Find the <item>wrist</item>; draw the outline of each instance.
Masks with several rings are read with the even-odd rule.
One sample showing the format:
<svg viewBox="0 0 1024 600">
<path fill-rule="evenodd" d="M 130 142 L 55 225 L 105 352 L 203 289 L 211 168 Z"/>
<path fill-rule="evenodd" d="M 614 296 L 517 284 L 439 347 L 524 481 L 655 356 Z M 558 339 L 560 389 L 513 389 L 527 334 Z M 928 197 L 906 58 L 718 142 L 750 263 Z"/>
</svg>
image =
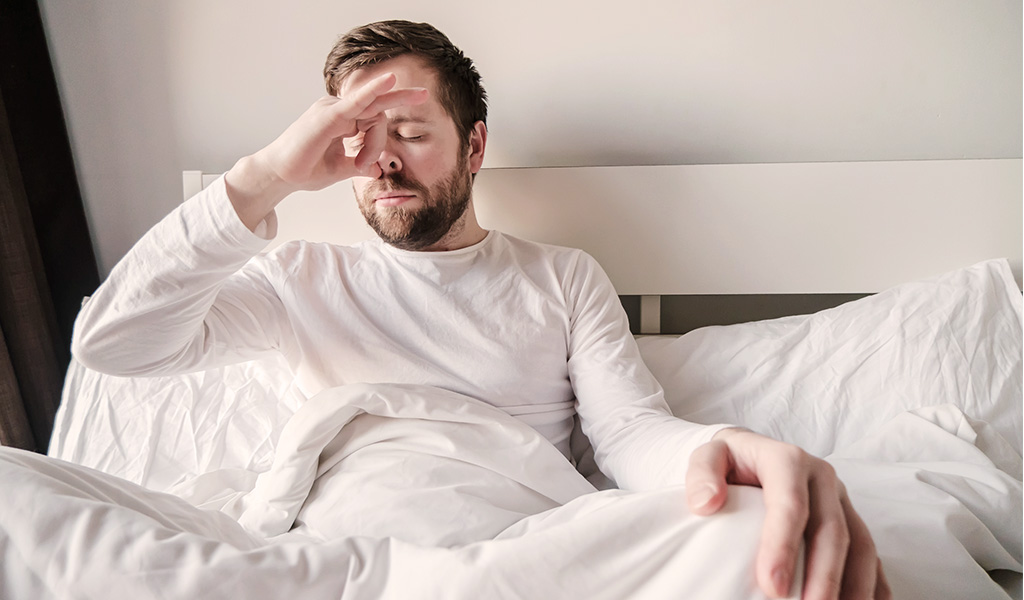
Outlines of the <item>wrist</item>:
<svg viewBox="0 0 1024 600">
<path fill-rule="evenodd" d="M 277 204 L 295 190 L 288 184 L 282 180 L 270 169 L 264 166 L 257 155 L 252 155 L 241 158 L 225 175 L 224 180 L 228 197 L 240 220 L 252 231 L 272 213 Z"/>
<path fill-rule="evenodd" d="M 732 426 L 721 429 L 712 436 L 711 440 L 719 440 L 727 438 L 740 433 L 753 433 L 751 430 L 737 426 Z"/>
</svg>

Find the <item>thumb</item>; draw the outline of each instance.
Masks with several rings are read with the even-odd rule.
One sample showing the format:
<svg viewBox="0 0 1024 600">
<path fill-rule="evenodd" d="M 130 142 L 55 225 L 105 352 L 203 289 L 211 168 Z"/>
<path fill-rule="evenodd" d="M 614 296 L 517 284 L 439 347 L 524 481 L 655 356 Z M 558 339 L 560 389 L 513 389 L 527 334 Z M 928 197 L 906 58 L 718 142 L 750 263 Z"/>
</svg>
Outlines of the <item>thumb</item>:
<svg viewBox="0 0 1024 600">
<path fill-rule="evenodd" d="M 728 446 L 721 440 L 712 440 L 696 449 L 691 455 L 686 476 L 686 492 L 688 508 L 695 514 L 705 516 L 717 512 L 724 504 L 727 498 L 727 479 L 732 463 Z"/>
</svg>

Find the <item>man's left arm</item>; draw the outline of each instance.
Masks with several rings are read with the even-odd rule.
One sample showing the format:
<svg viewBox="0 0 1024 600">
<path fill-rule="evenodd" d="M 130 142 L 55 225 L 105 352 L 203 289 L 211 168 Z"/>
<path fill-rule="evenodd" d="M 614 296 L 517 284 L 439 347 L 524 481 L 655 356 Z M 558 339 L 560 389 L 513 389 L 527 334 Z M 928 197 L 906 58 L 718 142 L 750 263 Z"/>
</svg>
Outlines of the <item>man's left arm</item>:
<svg viewBox="0 0 1024 600">
<path fill-rule="evenodd" d="M 806 565 L 803 598 L 891 598 L 870 533 L 853 508 L 843 486 L 830 465 L 794 446 L 742 429 L 726 426 L 701 426 L 671 416 L 661 388 L 642 361 L 614 288 L 596 261 L 583 254 L 570 280 L 566 295 L 571 307 L 569 369 L 583 428 L 594 448 L 598 466 L 622 488 L 640 488 L 686 482 L 688 505 L 695 514 L 711 515 L 725 504 L 728 484 L 750 485 L 763 488 L 766 513 L 756 567 L 759 586 L 768 596 L 783 597 L 791 588 L 802 544 L 806 544 Z"/>
</svg>

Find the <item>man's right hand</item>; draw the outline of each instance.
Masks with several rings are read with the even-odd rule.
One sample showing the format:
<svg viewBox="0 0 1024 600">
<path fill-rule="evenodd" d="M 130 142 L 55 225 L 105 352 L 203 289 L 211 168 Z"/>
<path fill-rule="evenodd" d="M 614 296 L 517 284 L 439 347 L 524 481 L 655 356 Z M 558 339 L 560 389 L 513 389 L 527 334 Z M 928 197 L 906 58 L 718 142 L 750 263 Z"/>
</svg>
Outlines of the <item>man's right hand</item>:
<svg viewBox="0 0 1024 600">
<path fill-rule="evenodd" d="M 289 194 L 299 190 L 317 190 L 354 176 L 378 177 L 380 173 L 377 161 L 387 142 L 387 126 L 384 110 L 418 104 L 426 100 L 428 91 L 423 88 L 393 89 L 397 80 L 393 74 L 387 73 L 370 81 L 343 97 L 324 97 L 317 101 L 273 142 L 256 153 L 239 160 L 225 176 L 227 193 L 241 221 L 252 230 L 272 212 L 275 206 Z M 361 150 L 354 156 L 347 156 L 343 141 L 364 132 Z"/>
</svg>

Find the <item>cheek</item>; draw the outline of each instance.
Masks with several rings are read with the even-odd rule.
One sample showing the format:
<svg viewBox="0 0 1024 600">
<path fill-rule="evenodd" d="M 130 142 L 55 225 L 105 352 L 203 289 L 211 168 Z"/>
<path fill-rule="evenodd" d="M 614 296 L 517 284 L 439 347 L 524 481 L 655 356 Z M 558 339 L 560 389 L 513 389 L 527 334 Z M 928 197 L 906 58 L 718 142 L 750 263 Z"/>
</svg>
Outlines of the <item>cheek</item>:
<svg viewBox="0 0 1024 600">
<path fill-rule="evenodd" d="M 368 177 L 363 177 L 357 176 L 350 179 L 357 200 L 364 196 L 367 186 L 374 180 Z"/>
<path fill-rule="evenodd" d="M 457 163 L 457 157 L 454 151 L 446 148 L 430 147 L 426 145 L 421 145 L 410 149 L 406 152 L 403 163 L 410 176 L 414 174 L 423 180 L 432 180 L 442 177 L 451 171 Z"/>
</svg>

